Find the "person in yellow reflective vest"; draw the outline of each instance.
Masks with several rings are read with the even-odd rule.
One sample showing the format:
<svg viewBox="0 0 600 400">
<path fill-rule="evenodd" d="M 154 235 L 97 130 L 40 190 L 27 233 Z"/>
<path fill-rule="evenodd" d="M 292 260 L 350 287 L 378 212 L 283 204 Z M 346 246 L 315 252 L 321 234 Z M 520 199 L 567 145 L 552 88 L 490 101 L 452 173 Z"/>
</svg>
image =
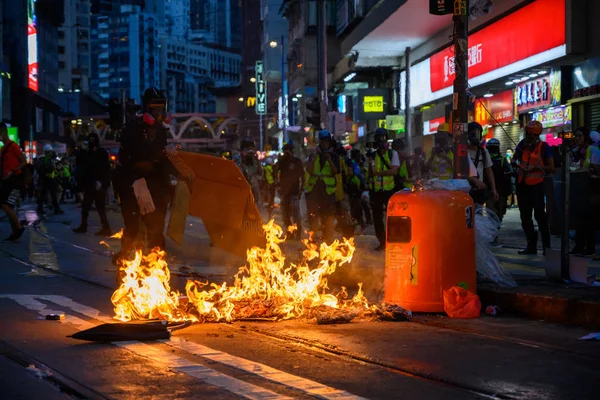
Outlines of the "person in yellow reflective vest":
<svg viewBox="0 0 600 400">
<path fill-rule="evenodd" d="M 413 184 L 412 169 L 411 160 L 406 147 L 406 142 L 402 138 L 398 138 L 393 140 L 392 145 L 392 149 L 398 153 L 400 162 L 400 166 L 398 170 L 398 173 L 394 176 L 395 180 L 396 190 L 401 190 L 405 188 L 412 188 Z"/>
<path fill-rule="evenodd" d="M 452 150 L 452 141 L 448 123 L 443 123 L 439 125 L 437 133 L 435 135 L 435 145 L 431 150 L 427 152 L 425 166 L 429 173 L 430 179 L 436 179 L 445 180 L 452 179 L 453 175 L 453 166 L 454 156 Z"/>
<path fill-rule="evenodd" d="M 265 165 L 263 169 L 263 186 L 264 190 L 265 202 L 269 216 L 271 220 L 274 207 L 274 204 L 276 188 L 274 170 L 274 163 L 272 157 L 267 157 L 265 160 Z"/>
<path fill-rule="evenodd" d="M 389 200 L 395 192 L 395 181 L 394 177 L 398 172 L 400 165 L 399 156 L 397 152 L 389 148 L 387 131 L 383 128 L 377 128 L 374 137 L 376 150 L 373 156 L 369 161 L 370 197 L 373 220 L 376 235 L 379 241 L 379 245 L 375 250 L 380 251 L 386 249 L 386 233 L 384 221 L 384 208 L 386 208 Z"/>
<path fill-rule="evenodd" d="M 50 144 L 46 144 L 43 149 L 44 151 L 44 155 L 38 158 L 37 167 L 41 190 L 40 193 L 37 210 L 38 214 L 44 214 L 43 205 L 49 193 L 50 195 L 55 214 L 62 214 L 65 212 L 59 207 L 57 196 L 57 179 L 58 174 L 56 170 L 56 162 L 54 152 L 52 147 Z"/>
<path fill-rule="evenodd" d="M 328 243 L 333 239 L 333 220 L 335 215 L 336 193 L 337 187 L 336 180 L 336 176 L 339 172 L 339 159 L 332 146 L 333 138 L 329 131 L 323 130 L 318 133 L 318 138 L 319 142 L 316 151 L 308 157 L 306 172 L 307 178 L 305 182 L 306 201 L 311 229 L 314 236 L 320 230 L 322 233 L 322 240 Z"/>
<path fill-rule="evenodd" d="M 368 201 L 365 201 L 363 194 L 367 189 L 367 185 L 365 179 L 364 157 L 361 153 L 359 149 L 352 149 L 350 158 L 349 167 L 352 171 L 352 176 L 350 179 L 348 186 L 348 192 L 351 210 L 351 214 L 355 224 L 360 225 L 362 231 L 364 231 L 368 225 L 372 224 L 371 217 L 371 211 Z"/>
</svg>

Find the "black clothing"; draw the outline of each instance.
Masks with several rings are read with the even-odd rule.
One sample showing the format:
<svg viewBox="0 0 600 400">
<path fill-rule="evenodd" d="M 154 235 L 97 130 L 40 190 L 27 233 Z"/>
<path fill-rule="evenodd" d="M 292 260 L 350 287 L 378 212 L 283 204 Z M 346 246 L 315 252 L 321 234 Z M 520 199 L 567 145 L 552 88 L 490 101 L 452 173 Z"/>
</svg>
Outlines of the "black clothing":
<svg viewBox="0 0 600 400">
<path fill-rule="evenodd" d="M 370 197 L 373 221 L 376 234 L 381 246 L 385 247 L 386 241 L 386 231 L 384 221 L 384 208 L 388 208 L 387 207 L 389 200 L 395 192 L 394 190 L 388 191 L 381 190 L 381 191 L 370 191 Z"/>
<path fill-rule="evenodd" d="M 104 148 L 96 147 L 82 153 L 82 155 L 78 158 L 77 163 L 81 162 L 83 164 L 77 166 L 82 168 L 81 175 L 81 183 L 84 189 L 91 185 L 95 187 L 96 182 L 100 182 L 104 188 L 108 188 L 110 181 L 110 161 L 108 152 Z"/>
<path fill-rule="evenodd" d="M 121 252 L 126 256 L 129 251 L 134 249 L 137 236 L 139 232 L 140 217 L 144 221 L 147 231 L 148 247 L 151 249 L 155 247 L 164 248 L 165 242 L 164 233 L 165 219 L 170 197 L 170 176 L 179 174 L 167 158 L 166 149 L 168 131 L 161 125 L 150 127 L 143 123 L 140 118 L 125 126 L 121 138 L 121 146 L 119 152 L 119 161 L 121 165 L 118 171 L 116 189 L 120 197 L 122 214 L 125 226 L 123 235 Z M 138 204 L 132 186 L 135 181 L 142 178 L 146 180 L 147 187 L 151 195 L 156 209 L 151 213 L 141 216 Z M 154 133 L 151 128 L 155 129 Z"/>
<path fill-rule="evenodd" d="M 291 156 L 283 156 L 276 165 L 274 169 L 274 175 L 276 176 L 279 171 L 279 185 L 280 193 L 288 195 L 299 195 L 304 177 L 304 170 L 301 159 Z"/>
<path fill-rule="evenodd" d="M 544 182 L 534 185 L 529 185 L 521 184 L 517 185 L 517 192 L 518 204 L 523 230 L 526 236 L 528 243 L 528 247 L 533 247 L 537 246 L 537 236 L 533 222 L 532 211 L 535 217 L 542 239 L 543 249 L 547 248 L 551 245 L 549 228 L 547 215 L 545 209 L 545 197 Z"/>
</svg>

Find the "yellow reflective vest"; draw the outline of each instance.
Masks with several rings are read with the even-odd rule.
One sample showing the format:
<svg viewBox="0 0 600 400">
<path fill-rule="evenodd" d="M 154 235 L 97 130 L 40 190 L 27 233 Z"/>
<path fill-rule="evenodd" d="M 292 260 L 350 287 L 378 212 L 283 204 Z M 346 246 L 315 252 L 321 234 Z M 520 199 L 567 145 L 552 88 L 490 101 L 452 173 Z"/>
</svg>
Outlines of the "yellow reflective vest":
<svg viewBox="0 0 600 400">
<path fill-rule="evenodd" d="M 308 168 L 307 171 L 308 178 L 305 182 L 305 192 L 310 193 L 319 179 L 322 180 L 325 185 L 327 194 L 331 195 L 332 194 L 336 193 L 337 187 L 336 177 L 333 175 L 330 163 L 326 162 L 321 170 L 320 155 L 316 155 L 314 162 L 314 169 L 312 174 L 308 174 Z"/>
<path fill-rule="evenodd" d="M 413 184 L 410 182 L 408 182 L 409 176 L 407 162 L 407 160 L 403 161 L 398 173 L 404 183 L 404 188 L 412 188 Z"/>
<path fill-rule="evenodd" d="M 454 159 L 452 150 L 447 153 L 447 155 L 451 162 L 452 163 L 448 163 L 447 161 L 436 155 L 434 156 L 431 168 L 431 178 L 437 178 L 441 180 L 447 180 L 452 179 L 453 175 L 453 161 Z M 431 149 L 427 154 L 426 158 L 427 160 L 431 157 L 432 151 Z"/>
<path fill-rule="evenodd" d="M 395 186 L 394 177 L 392 176 L 375 176 L 371 178 L 373 178 L 375 182 L 374 187 L 374 191 L 389 191 L 393 190 Z M 375 159 L 375 172 L 381 172 L 386 171 L 390 169 L 391 165 L 390 153 L 394 154 L 390 151 L 386 151 L 383 158 L 376 152 Z"/>
<path fill-rule="evenodd" d="M 270 185 L 274 183 L 273 165 L 266 165 L 264 168 L 264 175 L 266 182 Z"/>
</svg>

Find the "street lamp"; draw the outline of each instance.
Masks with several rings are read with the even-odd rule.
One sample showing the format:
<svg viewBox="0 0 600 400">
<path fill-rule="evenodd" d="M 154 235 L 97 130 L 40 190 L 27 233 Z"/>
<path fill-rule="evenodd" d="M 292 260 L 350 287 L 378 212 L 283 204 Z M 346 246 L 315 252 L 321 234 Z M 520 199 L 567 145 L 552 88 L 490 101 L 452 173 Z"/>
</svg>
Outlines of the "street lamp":
<svg viewBox="0 0 600 400">
<path fill-rule="evenodd" d="M 279 45 L 278 44 L 275 40 L 271 40 L 269 44 L 271 48 L 275 48 Z"/>
<path fill-rule="evenodd" d="M 251 77 L 250 80 L 251 83 L 255 83 L 256 82 L 256 78 L 255 77 Z"/>
</svg>

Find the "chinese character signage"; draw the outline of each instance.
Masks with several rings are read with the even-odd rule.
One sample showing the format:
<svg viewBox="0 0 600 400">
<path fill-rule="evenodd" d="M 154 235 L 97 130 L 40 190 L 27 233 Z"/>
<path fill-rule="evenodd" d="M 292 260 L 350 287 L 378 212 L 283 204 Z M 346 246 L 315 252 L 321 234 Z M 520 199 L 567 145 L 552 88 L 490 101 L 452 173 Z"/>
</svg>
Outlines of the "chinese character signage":
<svg viewBox="0 0 600 400">
<path fill-rule="evenodd" d="M 515 120 L 513 90 L 508 90 L 496 94 L 490 98 L 481 98 L 476 100 L 474 114 L 474 120 L 482 126 L 489 125 L 495 125 L 499 123 L 507 122 Z"/>
<path fill-rule="evenodd" d="M 565 0 L 538 0 L 526 6 L 469 36 L 468 61 L 468 74 L 469 78 L 477 77 L 535 55 L 564 45 L 566 41 L 565 17 Z M 449 47 L 430 58 L 430 84 L 432 93 L 451 86 L 455 78 L 454 63 L 454 47 Z M 549 29 L 548 21 L 562 21 L 555 24 Z"/>
<path fill-rule="evenodd" d="M 549 128 L 567 125 L 571 125 L 572 121 L 571 116 L 571 106 L 562 106 L 548 109 L 538 110 L 532 114 L 532 120 L 535 120 L 541 122 L 544 128 Z"/>
<path fill-rule="evenodd" d="M 358 91 L 358 120 L 362 121 L 371 120 L 376 120 L 385 119 L 388 113 L 389 106 L 390 90 L 388 89 L 362 89 Z"/>
<path fill-rule="evenodd" d="M 256 93 L 256 98 L 255 109 L 257 115 L 267 115 L 267 86 L 264 80 L 264 74 L 263 65 L 262 61 L 256 61 L 255 68 L 255 75 L 256 83 L 255 81 Z"/>
<path fill-rule="evenodd" d="M 513 92 L 518 114 L 519 113 L 533 109 L 560 105 L 561 89 L 561 77 L 560 70 L 553 70 L 551 75 L 518 84 Z"/>
</svg>

